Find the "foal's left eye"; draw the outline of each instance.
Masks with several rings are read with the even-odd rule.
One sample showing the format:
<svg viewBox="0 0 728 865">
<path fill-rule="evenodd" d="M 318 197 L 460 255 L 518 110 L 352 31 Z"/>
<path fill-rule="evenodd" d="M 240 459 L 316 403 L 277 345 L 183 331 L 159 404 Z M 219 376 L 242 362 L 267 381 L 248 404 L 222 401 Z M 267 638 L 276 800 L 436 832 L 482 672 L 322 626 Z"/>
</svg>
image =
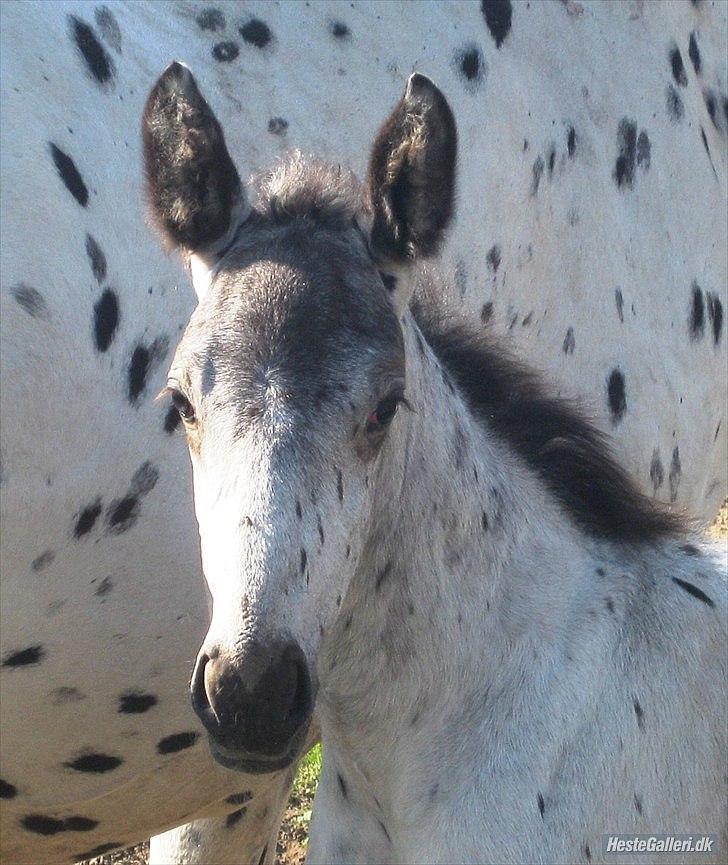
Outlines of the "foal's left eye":
<svg viewBox="0 0 728 865">
<path fill-rule="evenodd" d="M 171 400 L 181 417 L 188 423 L 194 422 L 195 414 L 193 406 L 187 397 L 180 391 L 176 389 L 170 389 Z"/>
<path fill-rule="evenodd" d="M 375 433 L 383 431 L 391 422 L 396 412 L 398 404 L 403 401 L 403 396 L 396 394 L 390 394 L 378 403 L 377 407 L 368 415 L 366 423 L 366 431 L 369 433 Z"/>
</svg>

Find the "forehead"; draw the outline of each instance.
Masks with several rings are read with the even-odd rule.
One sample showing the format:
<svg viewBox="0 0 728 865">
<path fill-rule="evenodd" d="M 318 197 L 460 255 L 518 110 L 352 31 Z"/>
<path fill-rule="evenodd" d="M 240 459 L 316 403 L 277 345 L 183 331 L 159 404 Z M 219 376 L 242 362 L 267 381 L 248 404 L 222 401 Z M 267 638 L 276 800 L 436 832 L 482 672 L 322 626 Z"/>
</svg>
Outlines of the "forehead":
<svg viewBox="0 0 728 865">
<path fill-rule="evenodd" d="M 288 402 L 308 405 L 334 392 L 345 393 L 356 380 L 368 380 L 402 363 L 402 337 L 391 302 L 358 230 L 353 225 L 337 228 L 298 218 L 280 226 L 253 218 L 232 252 L 227 255 L 211 289 L 195 311 L 178 349 L 172 370 L 181 371 L 206 395 L 215 389 L 236 400 L 242 409 L 258 413 L 267 390 L 284 396 Z"/>
</svg>

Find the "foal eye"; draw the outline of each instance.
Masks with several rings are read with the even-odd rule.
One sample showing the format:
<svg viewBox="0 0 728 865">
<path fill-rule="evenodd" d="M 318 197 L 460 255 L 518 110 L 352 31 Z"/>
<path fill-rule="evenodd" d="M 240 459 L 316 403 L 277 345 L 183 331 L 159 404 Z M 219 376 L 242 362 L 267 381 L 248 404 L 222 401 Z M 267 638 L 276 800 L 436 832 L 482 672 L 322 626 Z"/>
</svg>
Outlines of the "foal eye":
<svg viewBox="0 0 728 865">
<path fill-rule="evenodd" d="M 378 403 L 377 407 L 368 415 L 366 423 L 366 431 L 369 433 L 375 433 L 383 431 L 391 422 L 396 412 L 398 404 L 402 401 L 402 395 L 390 394 Z"/>
<path fill-rule="evenodd" d="M 191 423 L 194 421 L 195 417 L 194 409 L 191 403 L 183 393 L 178 390 L 174 389 L 170 392 L 171 397 L 171 401 L 185 422 Z"/>
</svg>

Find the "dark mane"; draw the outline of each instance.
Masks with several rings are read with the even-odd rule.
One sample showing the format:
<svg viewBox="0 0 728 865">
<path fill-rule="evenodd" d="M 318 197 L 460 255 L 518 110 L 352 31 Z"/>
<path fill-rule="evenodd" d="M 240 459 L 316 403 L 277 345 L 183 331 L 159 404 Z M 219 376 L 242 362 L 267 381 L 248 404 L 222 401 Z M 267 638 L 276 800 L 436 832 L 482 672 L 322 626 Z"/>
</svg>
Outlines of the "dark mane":
<svg viewBox="0 0 728 865">
<path fill-rule="evenodd" d="M 612 455 L 607 437 L 588 420 L 573 402 L 549 395 L 545 382 L 501 347 L 493 345 L 461 323 L 453 323 L 433 301 L 420 297 L 413 304 L 414 316 L 428 343 L 468 401 L 474 413 L 505 439 L 547 485 L 553 494 L 582 528 L 592 534 L 622 541 L 648 541 L 685 533 L 685 518 L 669 511 L 644 496 Z"/>
</svg>

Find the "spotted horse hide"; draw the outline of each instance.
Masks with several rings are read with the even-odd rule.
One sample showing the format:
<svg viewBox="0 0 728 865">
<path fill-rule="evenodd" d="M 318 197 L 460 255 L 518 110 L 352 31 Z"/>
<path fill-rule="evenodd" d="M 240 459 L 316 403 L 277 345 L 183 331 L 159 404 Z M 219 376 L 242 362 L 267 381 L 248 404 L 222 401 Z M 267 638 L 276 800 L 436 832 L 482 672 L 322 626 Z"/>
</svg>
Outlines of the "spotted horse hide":
<svg viewBox="0 0 728 865">
<path fill-rule="evenodd" d="M 454 309 L 508 339 L 513 350 L 559 382 L 562 394 L 579 396 L 616 440 L 617 455 L 647 492 L 709 521 L 726 493 L 726 207 L 727 159 L 726 5 L 719 2 L 408 2 L 55 3 L 6 1 L 0 5 L 2 73 L 2 231 L 1 388 L 2 620 L 0 656 L 1 855 L 4 862 L 68 862 L 128 844 L 186 821 L 199 821 L 152 843 L 156 861 L 257 861 L 276 828 L 289 776 L 247 778 L 214 765 L 190 707 L 185 683 L 207 621 L 186 451 L 172 410 L 152 399 L 164 383 L 165 364 L 194 303 L 178 261 L 161 253 L 146 229 L 141 190 L 139 117 L 150 86 L 169 61 L 178 57 L 193 69 L 225 129 L 229 147 L 253 168 L 294 146 L 341 162 L 361 174 L 366 145 L 414 69 L 430 75 L 445 92 L 460 122 L 459 214 L 443 257 Z"/>
</svg>

